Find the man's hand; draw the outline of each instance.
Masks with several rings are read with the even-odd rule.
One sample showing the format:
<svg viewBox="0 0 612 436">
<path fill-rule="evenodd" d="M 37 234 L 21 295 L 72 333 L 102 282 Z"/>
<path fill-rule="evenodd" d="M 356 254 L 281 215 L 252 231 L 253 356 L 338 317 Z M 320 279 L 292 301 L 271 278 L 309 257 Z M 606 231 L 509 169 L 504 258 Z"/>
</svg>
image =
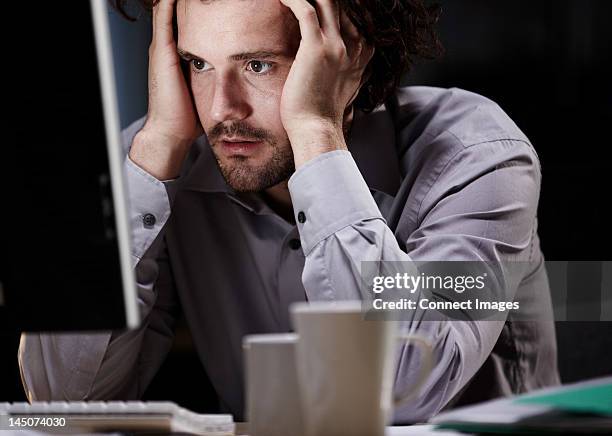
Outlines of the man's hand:
<svg viewBox="0 0 612 436">
<path fill-rule="evenodd" d="M 356 96 L 362 83 L 363 72 L 374 53 L 374 48 L 368 45 L 335 0 L 316 0 L 317 9 L 306 0 L 279 0 L 291 10 L 299 22 L 301 40 L 299 48 L 283 89 L 280 108 L 282 122 L 292 144 L 296 168 L 320 154 L 333 150 L 346 149 L 342 128 L 345 110 Z"/>
<path fill-rule="evenodd" d="M 183 75 L 173 33 L 172 23 L 176 0 L 161 0 L 153 9 L 153 25 L 152 40 L 149 50 L 149 68 L 148 72 L 149 94 L 147 119 L 143 128 L 135 137 L 130 153 L 130 158 L 139 166 L 160 180 L 172 179 L 178 176 L 183 161 L 192 143 L 202 132 L 186 81 Z"/>
</svg>

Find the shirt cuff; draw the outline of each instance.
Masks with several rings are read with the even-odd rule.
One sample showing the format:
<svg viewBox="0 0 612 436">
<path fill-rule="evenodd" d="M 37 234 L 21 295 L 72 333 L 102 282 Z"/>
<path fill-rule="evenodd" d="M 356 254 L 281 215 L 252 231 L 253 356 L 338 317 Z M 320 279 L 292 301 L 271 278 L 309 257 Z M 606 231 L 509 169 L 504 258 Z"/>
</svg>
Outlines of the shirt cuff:
<svg viewBox="0 0 612 436">
<path fill-rule="evenodd" d="M 319 243 L 333 234 L 348 226 L 365 220 L 376 219 L 384 220 L 377 205 L 350 152 L 343 150 L 339 150 L 322 154 L 308 162 L 296 171 L 289 180 L 288 185 L 305 256 Z"/>
<path fill-rule="evenodd" d="M 129 197 L 129 216 L 132 235 L 132 254 L 136 261 L 140 260 L 162 229 L 169 218 L 171 210 L 170 201 L 170 191 L 175 182 L 164 182 L 160 181 L 135 164 L 130 158 L 126 156 L 124 168 Z"/>
</svg>

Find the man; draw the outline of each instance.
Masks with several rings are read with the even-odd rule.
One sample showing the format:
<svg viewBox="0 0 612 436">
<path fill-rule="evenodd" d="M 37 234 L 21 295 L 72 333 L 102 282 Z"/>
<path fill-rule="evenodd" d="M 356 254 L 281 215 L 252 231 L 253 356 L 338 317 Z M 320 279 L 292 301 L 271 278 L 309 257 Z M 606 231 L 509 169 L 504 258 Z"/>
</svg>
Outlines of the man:
<svg viewBox="0 0 612 436">
<path fill-rule="evenodd" d="M 225 408 L 241 420 L 244 408 L 241 339 L 246 334 L 289 330 L 288 304 L 297 301 L 361 299 L 359 265 L 362 260 L 454 260 L 525 261 L 534 266 L 520 277 L 515 298 L 538 311 L 539 322 L 469 321 L 405 322 L 405 328 L 429 338 L 437 354 L 434 369 L 418 398 L 394 411 L 396 423 L 425 420 L 445 407 L 558 383 L 555 341 L 546 276 L 538 240 L 536 213 L 541 175 L 538 159 L 529 141 L 500 108 L 488 99 L 464 91 L 423 88 L 394 89 L 417 48 L 425 43 L 435 19 L 420 1 L 380 2 L 350 2 L 291 0 L 179 0 L 177 6 L 178 41 L 171 32 L 175 0 L 161 0 L 153 9 L 153 39 L 150 50 L 148 115 L 125 131 L 126 171 L 130 187 L 134 261 L 144 322 L 138 331 L 75 335 L 23 335 L 19 359 L 29 399 L 120 399 L 141 397 L 172 344 L 174 321 L 180 308 L 184 313 L 202 362 Z M 408 346 L 399 348 L 396 388 L 405 391 L 420 363 Z M 183 78 L 179 56 L 189 64 L 188 79 Z"/>
</svg>

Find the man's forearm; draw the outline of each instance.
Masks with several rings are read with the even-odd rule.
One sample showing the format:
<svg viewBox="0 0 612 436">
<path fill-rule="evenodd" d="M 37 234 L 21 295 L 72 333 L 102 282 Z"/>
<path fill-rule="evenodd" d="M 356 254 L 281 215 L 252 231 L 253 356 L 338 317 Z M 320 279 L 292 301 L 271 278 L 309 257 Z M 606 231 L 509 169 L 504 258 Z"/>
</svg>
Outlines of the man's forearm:
<svg viewBox="0 0 612 436">
<path fill-rule="evenodd" d="M 169 137 L 165 137 L 151 133 L 143 129 L 135 135 L 129 154 L 130 159 L 137 165 L 145 171 L 160 181 L 165 180 L 174 179 L 178 177 L 183 162 L 193 141 L 182 139 Z"/>
<path fill-rule="evenodd" d="M 290 141 L 292 146 L 296 171 L 306 163 L 319 156 L 328 152 L 339 150 L 347 150 L 347 146 L 345 142 L 341 125 L 336 126 L 328 122 L 323 121 L 302 123 L 299 130 L 290 133 Z"/>
<path fill-rule="evenodd" d="M 414 267 L 414 274 L 419 274 L 410 255 L 401 249 L 393 232 L 387 225 L 349 152 L 336 151 L 318 156 L 296 172 L 289 184 L 303 247 L 306 258 L 302 279 L 309 301 L 323 300 L 332 301 L 363 298 L 362 289 L 361 261 L 401 262 L 407 268 Z M 424 337 L 433 346 L 435 358 L 432 374 L 427 379 L 420 394 L 410 403 L 396 409 L 396 421 L 413 422 L 424 420 L 438 412 L 470 379 L 491 351 L 503 326 L 503 322 L 443 321 L 429 320 L 427 310 L 416 310 L 401 325 L 405 331 Z M 400 346 L 398 356 L 398 367 L 395 385 L 397 392 L 405 392 L 413 384 L 420 367 L 420 359 L 410 346 Z M 440 254 L 432 253 L 431 258 L 441 258 Z"/>
</svg>

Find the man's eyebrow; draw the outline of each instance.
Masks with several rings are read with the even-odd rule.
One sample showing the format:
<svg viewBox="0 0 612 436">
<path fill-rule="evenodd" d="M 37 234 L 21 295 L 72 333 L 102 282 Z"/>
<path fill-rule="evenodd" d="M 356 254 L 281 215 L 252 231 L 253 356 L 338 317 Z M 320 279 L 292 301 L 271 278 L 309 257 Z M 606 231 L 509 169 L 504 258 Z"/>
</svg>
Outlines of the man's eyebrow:
<svg viewBox="0 0 612 436">
<path fill-rule="evenodd" d="M 180 57 L 186 60 L 203 60 L 203 59 L 191 53 L 180 48 L 178 48 L 177 51 Z"/>
<path fill-rule="evenodd" d="M 255 51 L 249 52 L 244 52 L 228 56 L 228 60 L 237 61 L 253 59 L 270 59 L 275 58 L 288 57 L 287 54 L 281 51 L 269 50 L 259 50 Z M 180 57 L 188 61 L 193 60 L 199 60 L 203 61 L 204 59 L 178 47 L 177 51 Z"/>
<path fill-rule="evenodd" d="M 268 59 L 282 57 L 286 57 L 285 53 L 279 51 L 267 50 L 259 50 L 257 51 L 240 53 L 229 56 L 229 60 L 237 61 L 253 59 Z"/>
</svg>

